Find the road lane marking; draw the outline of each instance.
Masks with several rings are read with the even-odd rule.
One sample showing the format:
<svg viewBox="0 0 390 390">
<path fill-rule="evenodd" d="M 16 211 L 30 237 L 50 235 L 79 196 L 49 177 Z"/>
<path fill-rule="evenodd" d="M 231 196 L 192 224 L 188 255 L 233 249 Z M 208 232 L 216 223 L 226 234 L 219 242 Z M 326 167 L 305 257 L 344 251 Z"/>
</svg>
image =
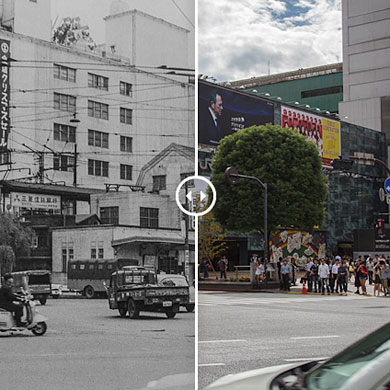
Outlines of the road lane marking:
<svg viewBox="0 0 390 390">
<path fill-rule="evenodd" d="M 240 342 L 245 342 L 248 340 L 240 339 L 236 339 L 234 340 L 212 340 L 198 341 L 198 343 L 223 343 Z"/>
<path fill-rule="evenodd" d="M 223 363 L 211 363 L 207 364 L 198 364 L 198 367 L 202 367 L 217 366 L 225 366 L 225 364 Z"/>
<path fill-rule="evenodd" d="M 289 338 L 295 340 L 312 339 L 321 339 L 334 338 L 338 338 L 341 336 L 337 335 L 325 335 L 321 336 L 311 336 L 293 337 Z"/>
<path fill-rule="evenodd" d="M 311 357 L 307 358 L 303 358 L 287 359 L 283 359 L 284 361 L 289 362 L 298 362 L 305 361 L 322 360 L 326 360 L 330 358 L 328 357 Z"/>
</svg>

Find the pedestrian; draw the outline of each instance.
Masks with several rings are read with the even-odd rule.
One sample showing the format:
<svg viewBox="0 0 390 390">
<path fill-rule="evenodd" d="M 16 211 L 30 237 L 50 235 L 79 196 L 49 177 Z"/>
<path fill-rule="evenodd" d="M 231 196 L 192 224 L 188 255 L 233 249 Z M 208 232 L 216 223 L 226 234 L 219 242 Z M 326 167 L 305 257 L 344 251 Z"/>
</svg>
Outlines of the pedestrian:
<svg viewBox="0 0 390 390">
<path fill-rule="evenodd" d="M 311 269 L 314 264 L 312 260 L 312 258 L 308 258 L 308 260 L 306 266 L 306 275 L 308 286 L 308 290 L 306 291 L 311 292 L 312 290 L 313 283 L 312 280 L 311 273 Z"/>
<path fill-rule="evenodd" d="M 389 280 L 390 278 L 390 264 L 386 263 L 387 262 L 382 260 L 380 261 L 381 265 L 381 274 L 380 276 L 384 293 L 384 296 L 390 296 Z"/>
<path fill-rule="evenodd" d="M 351 282 L 352 282 L 352 278 L 354 275 L 354 265 L 352 261 L 350 261 L 349 266 L 348 281 Z"/>
<path fill-rule="evenodd" d="M 321 262 L 318 268 L 318 274 L 320 282 L 321 292 L 323 296 L 325 293 L 325 286 L 327 291 L 328 295 L 330 295 L 329 282 L 329 268 L 324 259 L 321 259 Z"/>
<path fill-rule="evenodd" d="M 344 260 L 340 265 L 338 271 L 338 280 L 339 294 L 342 295 L 347 295 L 347 277 L 348 269 L 346 265 L 346 260 Z"/>
<path fill-rule="evenodd" d="M 280 282 L 281 287 L 282 285 L 281 268 L 281 266 L 283 262 L 283 258 L 281 257 L 280 256 L 277 262 L 278 273 L 278 277 Z"/>
<path fill-rule="evenodd" d="M 291 268 L 289 264 L 288 263 L 287 259 L 284 259 L 283 263 L 281 266 L 282 285 L 282 290 L 285 291 L 290 291 L 289 279 L 289 275 L 291 271 Z"/>
<path fill-rule="evenodd" d="M 337 258 L 331 268 L 330 283 L 330 288 L 332 293 L 334 293 L 335 291 L 335 287 L 336 285 L 336 293 L 339 287 L 337 282 L 338 278 L 339 261 Z"/>
<path fill-rule="evenodd" d="M 203 278 L 206 279 L 208 278 L 208 264 L 206 260 L 207 259 L 203 259 L 201 263 L 201 269 L 200 269 L 203 274 Z"/>
<path fill-rule="evenodd" d="M 360 271 L 359 273 L 360 262 L 359 257 L 356 261 L 356 262 L 354 265 L 354 277 L 355 279 L 354 284 L 357 290 L 356 289 L 355 294 L 360 294 L 360 289 L 361 285 L 360 280 Z"/>
<path fill-rule="evenodd" d="M 369 283 L 371 286 L 373 283 L 373 270 L 374 266 L 373 259 L 369 256 L 367 259 L 367 264 Z"/>
<path fill-rule="evenodd" d="M 228 261 L 225 255 L 218 261 L 218 263 L 217 264 L 220 271 L 220 279 L 225 279 L 225 281 L 227 277 L 226 275 L 226 271 L 228 267 Z"/>
<path fill-rule="evenodd" d="M 264 267 L 263 264 L 261 264 L 260 260 L 257 260 L 256 263 L 255 276 L 256 286 L 258 287 L 261 280 L 263 280 L 264 276 L 263 275 L 264 271 Z"/>
<path fill-rule="evenodd" d="M 359 274 L 360 284 L 362 289 L 362 293 L 363 295 L 367 295 L 366 286 L 366 282 L 368 278 L 368 270 L 367 265 L 365 261 L 364 262 L 363 260 L 358 269 Z"/>
<path fill-rule="evenodd" d="M 379 262 L 374 266 L 373 270 L 374 286 L 374 296 L 376 296 L 376 292 L 377 292 L 377 296 L 379 297 L 381 289 L 382 284 L 380 274 L 381 276 L 381 271 L 382 271 L 380 262 Z"/>
<path fill-rule="evenodd" d="M 311 276 L 312 284 L 315 293 L 320 292 L 319 280 L 318 271 L 319 266 L 317 257 L 315 258 L 313 262 L 313 266 L 311 268 L 310 274 Z"/>
</svg>

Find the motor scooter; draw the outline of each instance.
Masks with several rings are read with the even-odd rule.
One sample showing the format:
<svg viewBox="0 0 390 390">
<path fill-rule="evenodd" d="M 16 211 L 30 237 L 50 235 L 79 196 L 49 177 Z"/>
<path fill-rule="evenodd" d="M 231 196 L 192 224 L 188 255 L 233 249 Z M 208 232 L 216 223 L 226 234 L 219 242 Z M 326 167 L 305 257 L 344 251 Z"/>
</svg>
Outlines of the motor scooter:
<svg viewBox="0 0 390 390">
<path fill-rule="evenodd" d="M 44 335 L 47 329 L 47 323 L 46 325 L 47 318 L 39 314 L 36 309 L 36 303 L 32 300 L 32 296 L 27 293 L 19 294 L 20 301 L 23 303 L 24 309 L 24 314 L 23 319 L 26 324 L 22 326 L 17 326 L 14 318 L 12 313 L 4 309 L 0 309 L 0 332 L 14 332 L 27 330 L 31 331 L 34 335 L 39 336 Z"/>
</svg>

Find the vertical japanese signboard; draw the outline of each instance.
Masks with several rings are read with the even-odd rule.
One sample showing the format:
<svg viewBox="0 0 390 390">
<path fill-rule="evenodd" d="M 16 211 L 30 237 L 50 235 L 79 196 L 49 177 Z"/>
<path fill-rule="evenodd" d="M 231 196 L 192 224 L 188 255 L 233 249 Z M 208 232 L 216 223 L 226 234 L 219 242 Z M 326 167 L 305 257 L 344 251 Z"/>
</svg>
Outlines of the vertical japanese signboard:
<svg viewBox="0 0 390 390">
<path fill-rule="evenodd" d="M 8 140 L 8 136 L 10 129 L 9 103 L 10 101 L 10 84 L 9 80 L 10 60 L 10 41 L 1 39 L 0 40 L 1 71 L 0 90 L 1 95 L 0 100 L 0 124 L 1 122 L 0 131 L 0 150 L 7 149 Z"/>
</svg>

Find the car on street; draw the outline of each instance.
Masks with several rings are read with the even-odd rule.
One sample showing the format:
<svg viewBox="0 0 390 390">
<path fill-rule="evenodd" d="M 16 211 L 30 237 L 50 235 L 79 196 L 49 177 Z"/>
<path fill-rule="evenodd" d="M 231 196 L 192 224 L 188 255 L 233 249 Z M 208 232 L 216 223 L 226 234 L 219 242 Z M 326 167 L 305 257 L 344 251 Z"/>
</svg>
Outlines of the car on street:
<svg viewBox="0 0 390 390">
<path fill-rule="evenodd" d="M 366 336 L 333 357 L 323 362 L 311 361 L 270 367 L 229 375 L 221 378 L 208 386 L 206 390 L 385 390 L 390 389 L 390 322 Z"/>
<path fill-rule="evenodd" d="M 183 305 L 188 312 L 193 312 L 195 308 L 195 289 L 194 284 L 190 286 L 186 277 L 182 275 L 178 274 L 169 274 L 159 273 L 157 277 L 158 284 L 164 285 L 179 286 L 185 286 L 189 287 L 189 302 Z"/>
</svg>

